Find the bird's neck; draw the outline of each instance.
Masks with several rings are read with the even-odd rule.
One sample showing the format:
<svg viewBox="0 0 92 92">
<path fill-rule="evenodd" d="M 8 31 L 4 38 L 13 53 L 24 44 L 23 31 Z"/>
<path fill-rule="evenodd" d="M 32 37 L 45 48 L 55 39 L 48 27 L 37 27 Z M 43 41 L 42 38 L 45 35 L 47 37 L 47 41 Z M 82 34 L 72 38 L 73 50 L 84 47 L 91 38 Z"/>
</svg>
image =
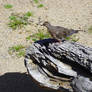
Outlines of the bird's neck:
<svg viewBox="0 0 92 92">
<path fill-rule="evenodd" d="M 46 26 L 48 30 L 48 31 L 52 29 L 53 28 L 51 24 L 47 24 Z"/>
<path fill-rule="evenodd" d="M 47 25 L 44 25 L 48 28 L 50 28 L 52 26 L 49 22 Z"/>
<path fill-rule="evenodd" d="M 48 32 L 52 35 L 53 35 L 53 26 L 52 25 L 48 25 L 47 28 Z"/>
</svg>

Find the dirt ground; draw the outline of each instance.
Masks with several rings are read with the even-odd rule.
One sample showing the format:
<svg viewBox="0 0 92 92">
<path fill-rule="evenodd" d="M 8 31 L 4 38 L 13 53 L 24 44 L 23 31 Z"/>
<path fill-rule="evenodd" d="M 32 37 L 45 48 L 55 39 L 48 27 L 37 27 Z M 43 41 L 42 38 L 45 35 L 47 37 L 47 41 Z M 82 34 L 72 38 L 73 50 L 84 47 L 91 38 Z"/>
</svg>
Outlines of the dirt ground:
<svg viewBox="0 0 92 92">
<path fill-rule="evenodd" d="M 31 25 L 26 26 L 25 28 L 14 30 L 10 29 L 7 25 L 7 24 L 9 21 L 9 17 L 11 14 L 12 13 L 24 13 L 28 11 L 32 11 L 34 16 L 32 17 L 32 21 L 33 19 L 35 23 L 37 23 L 40 16 L 42 22 L 43 21 L 49 21 L 51 24 L 61 26 L 68 28 L 77 29 L 87 30 L 91 25 L 92 27 L 92 0 L 40 0 L 40 2 L 45 6 L 41 8 L 37 8 L 37 5 L 33 3 L 32 4 L 32 0 L 0 0 L 0 73 L 1 77 L 4 76 L 5 73 L 15 73 L 17 72 L 22 73 L 26 72 L 26 69 L 24 65 L 24 57 L 18 58 L 19 57 L 9 55 L 8 51 L 9 47 L 13 46 L 18 44 L 29 45 L 29 42 L 26 41 L 26 37 L 31 34 L 37 31 L 37 27 L 35 27 Z M 84 45 L 91 47 L 92 47 L 92 34 L 90 34 L 87 32 L 80 32 L 77 34 L 79 38 L 80 38 L 78 42 L 79 42 Z M 13 5 L 13 8 L 9 9 L 5 9 L 4 5 L 6 4 L 10 4 Z M 20 92 L 18 91 L 8 91 L 11 92 Z M 9 92 L 7 91 L 0 91 L 1 92 Z M 4 85 L 0 84 L 2 87 L 3 89 L 3 86 Z M 26 91 L 24 92 L 28 92 L 30 91 Z M 23 92 L 25 91 L 20 91 Z M 7 83 L 6 81 L 5 83 Z M 33 90 L 32 92 L 34 92 Z M 35 92 L 37 92 L 36 90 Z"/>
</svg>

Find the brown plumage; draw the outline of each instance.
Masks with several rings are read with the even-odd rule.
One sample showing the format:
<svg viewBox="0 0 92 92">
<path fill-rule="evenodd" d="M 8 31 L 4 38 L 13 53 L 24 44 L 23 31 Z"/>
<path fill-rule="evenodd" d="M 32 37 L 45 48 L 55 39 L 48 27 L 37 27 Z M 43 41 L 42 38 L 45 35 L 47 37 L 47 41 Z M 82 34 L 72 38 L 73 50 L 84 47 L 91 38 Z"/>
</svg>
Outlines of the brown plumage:
<svg viewBox="0 0 92 92">
<path fill-rule="evenodd" d="M 78 31 L 82 31 L 83 30 L 78 30 L 68 29 L 63 27 L 57 26 L 53 26 L 48 22 L 47 21 L 43 23 L 43 26 L 47 27 L 48 32 L 52 35 L 51 36 L 59 41 L 61 41 L 61 39 L 63 39 L 67 37 L 72 35 L 72 34 L 80 32 Z"/>
</svg>

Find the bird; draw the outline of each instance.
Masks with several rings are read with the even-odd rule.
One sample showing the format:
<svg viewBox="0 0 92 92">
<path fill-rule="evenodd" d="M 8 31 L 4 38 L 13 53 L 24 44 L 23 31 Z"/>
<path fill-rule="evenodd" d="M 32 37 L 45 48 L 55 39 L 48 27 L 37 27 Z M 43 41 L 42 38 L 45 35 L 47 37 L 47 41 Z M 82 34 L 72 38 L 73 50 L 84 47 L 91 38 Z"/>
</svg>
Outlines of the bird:
<svg viewBox="0 0 92 92">
<path fill-rule="evenodd" d="M 53 38 L 60 42 L 63 42 L 61 41 L 66 39 L 64 38 L 71 36 L 72 34 L 77 33 L 80 31 L 83 31 L 81 30 L 68 29 L 60 26 L 55 26 L 51 25 L 48 21 L 46 21 L 41 25 L 44 26 L 45 26 L 52 37 Z"/>
</svg>

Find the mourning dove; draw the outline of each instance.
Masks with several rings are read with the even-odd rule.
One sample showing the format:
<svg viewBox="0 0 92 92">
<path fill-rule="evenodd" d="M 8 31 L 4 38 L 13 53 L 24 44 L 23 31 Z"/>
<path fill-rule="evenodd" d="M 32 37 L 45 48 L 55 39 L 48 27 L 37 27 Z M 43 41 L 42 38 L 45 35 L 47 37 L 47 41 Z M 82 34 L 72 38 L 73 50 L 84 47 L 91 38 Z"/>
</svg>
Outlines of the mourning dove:
<svg viewBox="0 0 92 92">
<path fill-rule="evenodd" d="M 50 34 L 54 39 L 57 39 L 60 43 L 62 39 L 63 41 L 64 39 L 64 38 L 68 37 L 75 33 L 79 33 L 78 32 L 83 30 L 76 30 L 64 28 L 65 27 L 55 26 L 51 25 L 50 23 L 46 21 L 46 22 L 43 23 L 43 26 L 45 26 Z"/>
</svg>

